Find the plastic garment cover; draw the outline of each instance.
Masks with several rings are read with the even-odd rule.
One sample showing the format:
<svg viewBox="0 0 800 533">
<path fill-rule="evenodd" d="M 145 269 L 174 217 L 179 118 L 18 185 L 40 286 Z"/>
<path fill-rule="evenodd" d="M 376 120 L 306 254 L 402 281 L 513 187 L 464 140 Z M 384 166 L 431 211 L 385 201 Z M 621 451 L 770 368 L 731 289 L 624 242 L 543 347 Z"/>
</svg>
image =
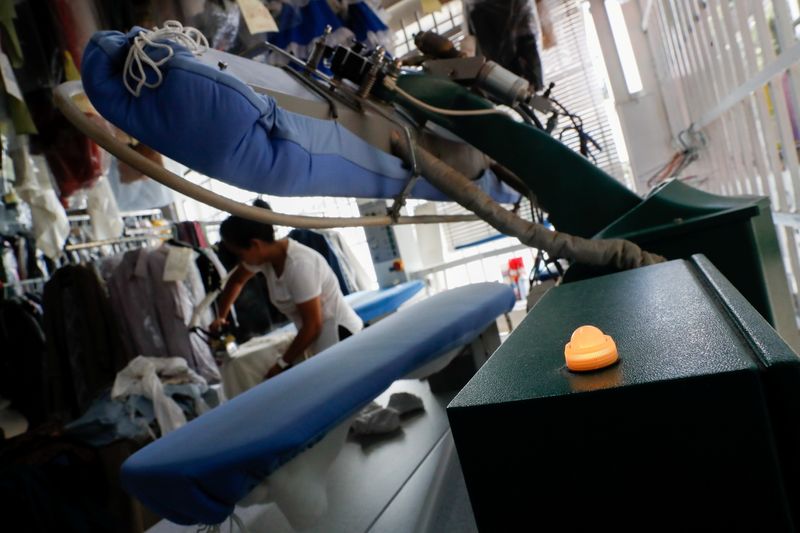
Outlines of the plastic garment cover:
<svg viewBox="0 0 800 533">
<path fill-rule="evenodd" d="M 470 31 L 475 35 L 483 55 L 529 81 L 536 90 L 543 89 L 543 78 L 542 67 L 537 45 L 538 25 L 537 8 L 534 0 L 465 0 L 465 5 L 469 12 L 468 18 Z"/>
<path fill-rule="evenodd" d="M 168 205 L 174 201 L 174 195 L 172 190 L 151 179 L 147 178 L 125 183 L 121 179 L 119 169 L 119 161 L 113 158 L 109 167 L 108 178 L 109 185 L 114 194 L 119 209 L 123 211 L 132 211 L 159 208 Z"/>
<path fill-rule="evenodd" d="M 206 37 L 210 46 L 217 50 L 232 51 L 240 48 L 237 41 L 241 32 L 246 31 L 246 26 L 243 22 L 239 5 L 235 0 L 222 0 L 218 1 L 204 2 L 205 6 L 202 10 L 191 18 L 191 26 L 197 27 Z"/>
<path fill-rule="evenodd" d="M 124 86 L 123 67 L 130 48 L 130 40 L 142 28 L 135 28 L 127 35 L 117 32 L 97 32 L 86 48 L 82 70 L 84 90 L 96 109 L 110 122 L 160 153 L 201 173 L 247 190 L 282 196 L 322 196 L 376 198 L 394 198 L 402 191 L 411 175 L 402 160 L 374 147 L 334 121 L 316 119 L 284 110 L 269 96 L 257 94 L 242 81 L 226 72 L 200 62 L 185 48 L 168 41 L 175 54 L 159 67 L 164 81 L 155 89 L 144 88 L 137 98 Z M 519 195 L 500 183 L 489 170 L 475 182 L 500 203 L 514 203 Z M 422 178 L 412 190 L 410 197 L 444 201 L 447 197 Z M 152 60 L 163 59 L 166 53 L 161 47 L 146 52 Z M 149 82 L 155 82 L 155 72 L 148 69 Z"/>
<path fill-rule="evenodd" d="M 17 179 L 16 191 L 20 198 L 30 206 L 33 224 L 33 233 L 36 240 L 36 246 L 48 257 L 52 259 L 58 258 L 69 234 L 69 222 L 64 208 L 58 199 L 57 195 L 50 182 L 48 166 L 43 157 L 39 156 L 34 157 L 29 154 L 26 141 L 19 138 L 20 145 L 14 148 L 11 152 Z"/>
<path fill-rule="evenodd" d="M 123 234 L 124 224 L 115 197 L 107 179 L 102 178 L 88 191 L 87 198 L 87 210 L 91 220 L 91 228 L 92 238 L 96 240 L 103 240 L 116 238 Z"/>
<path fill-rule="evenodd" d="M 179 380 L 185 383 L 195 383 L 203 387 L 202 393 L 207 389 L 206 381 L 189 368 L 185 359 L 176 357 L 170 358 L 159 358 L 138 356 L 117 374 L 111 393 L 112 400 L 135 395 L 140 395 L 152 400 L 156 419 L 163 435 L 186 424 L 186 418 L 180 406 L 170 397 L 165 394 L 162 380 L 171 381 Z M 207 407 L 204 403 L 198 406 L 198 414 L 207 411 Z"/>
</svg>

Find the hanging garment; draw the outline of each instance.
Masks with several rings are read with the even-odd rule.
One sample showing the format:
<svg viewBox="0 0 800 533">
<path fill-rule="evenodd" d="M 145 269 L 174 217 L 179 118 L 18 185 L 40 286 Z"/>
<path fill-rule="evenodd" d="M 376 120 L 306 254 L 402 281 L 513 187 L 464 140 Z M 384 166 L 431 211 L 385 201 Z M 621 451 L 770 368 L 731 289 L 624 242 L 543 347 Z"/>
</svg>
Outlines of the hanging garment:
<svg viewBox="0 0 800 533">
<path fill-rule="evenodd" d="M 196 262 L 206 294 L 221 288 L 221 280 L 226 277 L 227 271 L 220 261 L 213 249 L 209 248 L 202 248 L 198 250 L 199 254 Z"/>
<path fill-rule="evenodd" d="M 44 287 L 44 327 L 47 347 L 46 372 L 48 390 L 47 399 L 48 412 L 63 413 L 72 418 L 79 416 L 102 389 L 110 386 L 119 370 L 124 367 L 129 359 L 125 352 L 108 298 L 96 272 L 92 268 L 82 265 L 69 265 L 57 270 Z"/>
<path fill-rule="evenodd" d="M 382 11 L 379 7 L 380 2 L 369 2 L 365 0 L 341 0 L 346 6 L 346 12 L 342 16 L 346 26 L 353 32 L 356 40 L 371 49 L 381 46 L 391 52 L 393 48 L 393 42 L 391 33 L 382 16 Z"/>
<path fill-rule="evenodd" d="M 46 161 L 41 156 L 35 157 L 31 156 L 28 150 L 27 141 L 23 138 L 17 138 L 18 146 L 11 150 L 17 181 L 15 189 L 20 198 L 30 206 L 33 225 L 33 233 L 36 240 L 36 246 L 49 258 L 54 260 L 60 256 L 63 247 L 69 233 L 69 222 L 64 208 L 59 201 L 49 178 L 49 171 Z"/>
<path fill-rule="evenodd" d="M 346 280 L 341 267 L 339 259 L 327 239 L 324 235 L 315 231 L 307 229 L 294 229 L 288 235 L 288 237 L 318 252 L 326 261 L 333 271 L 336 276 L 343 295 L 347 295 L 352 291 Z"/>
<path fill-rule="evenodd" d="M 340 232 L 333 230 L 320 230 L 318 231 L 326 237 L 333 248 L 339 260 L 339 263 L 351 289 L 350 293 L 371 290 L 377 288 L 376 282 L 369 276 L 359 260 Z"/>
<path fill-rule="evenodd" d="M 191 368 L 210 382 L 218 382 L 220 378 L 218 369 L 208 346 L 199 336 L 190 332 L 188 327 L 195 307 L 205 298 L 205 292 L 200 274 L 193 260 L 188 263 L 183 279 L 175 281 L 164 281 L 165 271 L 171 246 L 166 245 L 154 250 L 142 249 L 128 252 L 112 274 L 109 284 L 111 299 L 124 327 L 124 335 L 129 351 L 136 355 L 163 357 L 180 357 L 186 360 Z M 207 327 L 213 319 L 208 311 L 201 319 L 201 327 Z"/>
<path fill-rule="evenodd" d="M 538 30 L 537 9 L 534 0 L 471 0 L 464 3 L 469 13 L 468 17 L 470 30 L 476 37 L 482 54 L 488 58 L 529 81 L 535 90 L 541 90 L 543 86 L 543 78 L 542 67 L 537 45 L 537 34 Z"/>
<path fill-rule="evenodd" d="M 171 204 L 175 199 L 172 190 L 149 178 L 140 179 L 129 183 L 124 183 L 121 179 L 119 168 L 120 163 L 116 158 L 112 158 L 109 168 L 107 178 L 118 204 L 119 209 L 123 211 L 131 211 L 160 208 Z"/>
<path fill-rule="evenodd" d="M 204 229 L 202 225 L 198 221 L 192 222 L 195 242 L 195 246 L 204 249 L 209 248 L 210 244 L 209 243 Z"/>
<path fill-rule="evenodd" d="M 140 354 L 159 355 L 167 355 L 166 346 L 153 303 L 153 290 L 147 275 L 146 262 L 147 249 L 136 249 L 125 253 L 122 259 L 113 270 L 108 282 L 110 299 L 115 313 L 118 317 L 126 351 L 132 358 Z M 137 269 L 140 259 L 143 266 Z"/>
<path fill-rule="evenodd" d="M 279 32 L 267 34 L 268 41 L 281 48 L 298 58 L 305 59 L 309 57 L 314 40 L 323 34 L 326 26 L 330 26 L 332 31 L 328 39 L 329 45 L 345 44 L 356 37 L 335 14 L 326 0 L 282 0 L 280 9 L 276 17 Z M 269 62 L 280 65 L 285 64 L 286 60 L 277 54 L 270 54 Z"/>
<path fill-rule="evenodd" d="M 5 285 L 18 285 L 20 280 L 18 272 L 19 271 L 16 257 L 13 246 L 9 242 L 4 239 L 0 238 L 0 282 Z"/>
<path fill-rule="evenodd" d="M 215 49 L 233 53 L 243 50 L 242 38 L 247 31 L 246 24 L 242 24 L 241 12 L 238 3 L 234 0 L 218 0 L 209 2 L 203 1 L 204 6 L 195 13 L 191 10 L 184 9 L 188 23 L 203 33 L 211 46 Z"/>
<path fill-rule="evenodd" d="M 45 339 L 42 327 L 42 315 L 41 310 L 30 304 L 23 298 L 12 298 L 0 301 L 0 375 L 0 396 L 9 399 L 12 407 L 22 413 L 31 425 L 37 425 L 45 420 L 47 411 L 45 403 L 47 387 L 45 379 Z"/>
<path fill-rule="evenodd" d="M 164 281 L 166 263 L 171 246 L 163 246 L 147 254 L 148 262 L 147 266 L 149 278 L 154 288 L 154 296 L 160 324 L 166 342 L 167 354 L 142 354 L 146 355 L 180 357 L 186 359 L 190 367 L 210 382 L 215 383 L 220 382 L 220 374 L 209 347 L 199 335 L 190 333 L 188 328 L 195 307 L 206 296 L 197 266 L 192 262 L 185 278 L 179 282 Z M 207 327 L 213 319 L 209 311 L 201 319 L 201 327 Z"/>
<path fill-rule="evenodd" d="M 212 318 L 218 316 L 218 298 L 228 278 L 228 272 L 222 264 L 213 249 L 209 247 L 196 249 L 198 253 L 196 264 L 201 277 L 206 296 L 200 303 L 195 306 L 190 324 L 191 328 L 198 327 L 207 315 L 206 309 L 210 310 Z M 230 310 L 231 322 L 237 323 L 237 315 L 234 307 Z"/>
<path fill-rule="evenodd" d="M 0 500 L 2 504 L 4 523 L 9 525 L 3 530 L 31 533 L 71 532 L 102 533 L 113 531 L 129 531 L 127 522 L 133 515 L 121 516 L 114 513 L 111 507 L 120 490 L 117 486 L 110 487 L 111 480 L 104 473 L 101 451 L 68 438 L 29 432 L 5 443 L 0 450 Z"/>
<path fill-rule="evenodd" d="M 123 234 L 124 227 L 124 223 L 116 201 L 107 179 L 101 178 L 89 190 L 87 196 L 87 210 L 91 220 L 91 228 L 90 226 L 91 237 L 95 240 L 100 240 L 113 239 L 119 237 Z"/>
<path fill-rule="evenodd" d="M 63 37 L 65 48 L 72 57 L 76 67 L 80 69 L 81 54 L 92 34 L 99 29 L 96 11 L 93 0 L 50 0 L 58 22 L 58 27 Z"/>
<path fill-rule="evenodd" d="M 51 90 L 26 93 L 26 99 L 39 133 L 32 141 L 32 147 L 36 153 L 44 155 L 58 187 L 60 200 L 64 203 L 66 199 L 79 189 L 90 187 L 102 174 L 102 156 L 100 148 L 74 126 L 54 105 Z"/>
<path fill-rule="evenodd" d="M 184 243 L 188 244 L 197 249 L 208 248 L 209 246 L 206 236 L 201 224 L 195 221 L 185 221 L 176 223 L 175 226 L 178 240 Z"/>
<path fill-rule="evenodd" d="M 12 249 L 16 259 L 18 276 L 20 280 L 40 278 L 44 277 L 43 267 L 39 261 L 39 253 L 36 248 L 36 242 L 32 235 L 26 232 L 21 232 L 14 235 L 2 236 Z"/>
<path fill-rule="evenodd" d="M 14 24 L 18 35 L 24 36 L 20 43 L 23 60 L 21 64 L 14 66 L 18 83 L 23 94 L 35 89 L 55 87 L 61 81 L 62 69 L 60 62 L 56 60 L 60 52 L 58 25 L 48 3 L 30 0 L 20 2 L 14 2 L 16 13 Z"/>
</svg>

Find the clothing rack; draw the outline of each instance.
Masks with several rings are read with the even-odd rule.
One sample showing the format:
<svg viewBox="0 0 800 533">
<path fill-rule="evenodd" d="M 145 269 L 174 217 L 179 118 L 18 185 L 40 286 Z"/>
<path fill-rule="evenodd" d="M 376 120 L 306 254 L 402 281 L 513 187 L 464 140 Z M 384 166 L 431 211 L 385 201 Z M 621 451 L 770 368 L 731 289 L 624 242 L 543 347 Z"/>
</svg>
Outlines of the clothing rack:
<svg viewBox="0 0 800 533">
<path fill-rule="evenodd" d="M 146 234 L 148 235 L 143 235 L 128 237 L 122 237 L 113 239 L 109 239 L 97 241 L 91 241 L 83 243 L 68 245 L 64 248 L 66 252 L 95 248 L 110 245 L 120 244 L 132 242 L 138 242 L 156 239 L 161 239 L 166 240 L 172 237 L 172 235 L 159 234 Z"/>
<path fill-rule="evenodd" d="M 33 278 L 14 282 L 2 284 L 3 296 L 5 298 L 16 295 L 18 290 L 25 289 L 21 292 L 29 292 L 32 290 L 35 292 L 41 292 L 48 279 L 42 278 Z"/>
<path fill-rule="evenodd" d="M 158 220 L 163 222 L 163 212 L 159 209 L 129 211 L 120 213 L 124 223 L 123 235 L 114 238 L 99 240 L 91 240 L 89 229 L 91 225 L 91 218 L 86 209 L 80 209 L 69 212 L 68 216 L 73 236 L 85 242 L 73 242 L 64 246 L 64 251 L 69 252 L 92 249 L 108 245 L 114 245 L 152 240 L 165 240 L 174 237 L 174 225 L 170 223 L 162 226 L 139 227 L 140 223 L 144 221 L 152 222 Z"/>
</svg>

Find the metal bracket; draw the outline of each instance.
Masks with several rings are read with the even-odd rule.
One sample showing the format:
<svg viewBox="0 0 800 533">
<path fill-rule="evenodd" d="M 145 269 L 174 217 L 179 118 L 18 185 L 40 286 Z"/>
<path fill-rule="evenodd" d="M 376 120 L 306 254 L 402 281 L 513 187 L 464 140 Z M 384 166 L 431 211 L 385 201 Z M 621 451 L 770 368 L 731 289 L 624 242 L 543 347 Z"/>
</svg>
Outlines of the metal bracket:
<svg viewBox="0 0 800 533">
<path fill-rule="evenodd" d="M 295 70 L 288 65 L 287 65 L 282 69 L 289 74 L 309 89 L 326 101 L 329 107 L 329 113 L 332 119 L 338 119 L 338 109 L 334 100 L 331 96 L 310 79 Z"/>
<path fill-rule="evenodd" d="M 389 216 L 394 220 L 398 220 L 400 214 L 400 210 L 405 206 L 406 200 L 421 176 L 419 171 L 414 142 L 409 128 L 404 126 L 403 129 L 409 148 L 411 171 L 411 175 L 400 194 L 395 199 L 389 210 Z"/>
</svg>

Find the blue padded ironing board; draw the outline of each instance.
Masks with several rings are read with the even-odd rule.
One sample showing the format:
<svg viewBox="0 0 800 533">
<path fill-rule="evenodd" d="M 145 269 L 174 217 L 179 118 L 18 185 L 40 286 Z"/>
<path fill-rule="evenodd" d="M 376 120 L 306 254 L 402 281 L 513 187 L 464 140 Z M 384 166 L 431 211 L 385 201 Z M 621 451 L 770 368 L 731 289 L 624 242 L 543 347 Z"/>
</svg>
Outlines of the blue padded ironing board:
<svg viewBox="0 0 800 533">
<path fill-rule="evenodd" d="M 281 109 L 271 96 L 257 94 L 237 77 L 197 60 L 186 48 L 167 40 L 175 54 L 160 67 L 164 82 L 155 89 L 143 88 L 139 97 L 131 94 L 124 85 L 123 68 L 132 40 L 142 28 L 135 27 L 127 35 L 112 30 L 95 33 L 84 51 L 81 74 L 85 93 L 98 112 L 107 120 L 151 148 L 203 174 L 250 191 L 282 196 L 322 196 L 376 198 L 394 198 L 402 191 L 410 176 L 401 159 L 374 147 L 333 120 L 320 120 Z M 500 203 L 515 203 L 520 195 L 502 183 L 487 168 L 475 183 Z M 422 178 L 411 191 L 410 197 L 433 200 L 448 200 L 443 193 Z M 166 56 L 165 50 L 151 47 L 146 50 L 152 59 L 159 60 Z M 152 70 L 147 71 L 148 80 L 153 83 L 156 78 Z"/>
<path fill-rule="evenodd" d="M 515 301 L 511 287 L 498 283 L 481 283 L 458 288 L 435 295 L 394 314 L 299 365 L 252 389 L 147 446 L 129 458 L 122 466 L 121 479 L 124 488 L 156 513 L 178 524 L 217 524 L 225 520 L 233 511 L 236 504 L 267 476 L 318 441 L 330 430 L 346 420 L 397 380 L 455 348 L 469 343 L 502 314 L 511 310 Z"/>
<path fill-rule="evenodd" d="M 345 295 L 345 300 L 354 310 L 365 323 L 396 311 L 403 304 L 424 288 L 424 282 L 420 280 L 413 280 L 389 288 L 370 291 L 362 291 Z"/>
</svg>

